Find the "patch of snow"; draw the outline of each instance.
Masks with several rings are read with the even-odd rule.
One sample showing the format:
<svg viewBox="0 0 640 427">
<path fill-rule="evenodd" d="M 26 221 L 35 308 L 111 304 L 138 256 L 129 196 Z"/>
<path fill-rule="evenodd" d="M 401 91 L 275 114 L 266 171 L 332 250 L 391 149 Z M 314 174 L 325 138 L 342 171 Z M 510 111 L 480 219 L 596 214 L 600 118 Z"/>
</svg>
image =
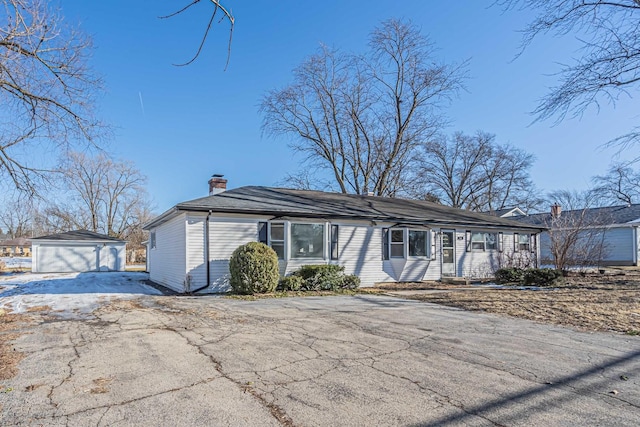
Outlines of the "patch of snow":
<svg viewBox="0 0 640 427">
<path fill-rule="evenodd" d="M 0 307 L 9 312 L 20 313 L 27 311 L 31 308 L 47 306 L 53 311 L 58 311 L 66 315 L 72 315 L 76 313 L 90 313 L 104 303 L 109 301 L 113 298 L 124 299 L 131 299 L 143 295 L 162 295 L 160 291 L 153 287 L 142 283 L 149 278 L 147 273 L 130 272 L 92 272 L 90 273 L 28 273 L 4 276 L 0 276 Z"/>
<path fill-rule="evenodd" d="M 32 257 L 0 257 L 0 261 L 4 262 L 7 267 L 12 269 L 14 268 L 18 268 L 31 269 L 32 265 Z"/>
</svg>

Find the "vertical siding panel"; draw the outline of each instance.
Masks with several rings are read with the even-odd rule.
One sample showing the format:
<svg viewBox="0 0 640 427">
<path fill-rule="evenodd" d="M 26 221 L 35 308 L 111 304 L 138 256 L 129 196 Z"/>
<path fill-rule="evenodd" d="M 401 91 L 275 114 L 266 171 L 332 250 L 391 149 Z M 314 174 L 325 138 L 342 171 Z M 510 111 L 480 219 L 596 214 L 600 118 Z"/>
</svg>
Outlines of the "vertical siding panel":
<svg viewBox="0 0 640 427">
<path fill-rule="evenodd" d="M 186 270 L 190 278 L 190 290 L 200 288 L 206 285 L 205 239 L 205 229 L 206 215 L 188 215 L 186 219 Z"/>
<path fill-rule="evenodd" d="M 209 229 L 210 241 L 210 271 L 211 285 L 208 290 L 212 292 L 225 292 L 229 290 L 229 259 L 235 249 L 240 246 L 247 243 L 258 240 L 258 234 L 257 223 L 263 219 L 226 218 L 212 217 L 210 219 Z"/>
<path fill-rule="evenodd" d="M 186 274 L 186 264 L 185 241 L 186 237 L 185 228 L 185 216 L 184 213 L 149 231 L 156 233 L 156 248 L 149 251 L 149 255 L 150 279 L 155 282 L 181 293 L 184 291 L 184 282 Z"/>
<path fill-rule="evenodd" d="M 382 229 L 379 227 L 374 227 L 366 225 L 340 225 L 339 245 L 340 249 L 338 263 L 344 266 L 346 274 L 353 274 L 360 277 L 362 286 L 371 286 L 376 283 L 395 280 L 384 267 L 384 263 L 382 259 Z"/>
</svg>

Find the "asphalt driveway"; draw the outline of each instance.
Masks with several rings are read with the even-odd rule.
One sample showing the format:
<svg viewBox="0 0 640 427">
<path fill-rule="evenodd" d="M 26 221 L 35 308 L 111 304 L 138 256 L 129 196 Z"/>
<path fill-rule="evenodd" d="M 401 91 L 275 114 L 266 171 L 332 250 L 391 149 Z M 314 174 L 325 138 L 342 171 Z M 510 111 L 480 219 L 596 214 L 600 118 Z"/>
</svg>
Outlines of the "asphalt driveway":
<svg viewBox="0 0 640 427">
<path fill-rule="evenodd" d="M 66 318 L 44 312 L 33 313 L 35 323 L 24 326 L 23 333 L 15 342 L 15 350 L 25 354 L 17 377 L 0 383 L 0 425 L 80 425 L 94 426 L 143 425 L 282 425 L 321 426 L 334 425 L 471 426 L 592 425 L 640 425 L 640 338 L 616 334 L 588 333 L 522 320 L 467 312 L 453 308 L 381 296 L 291 298 L 245 301 L 208 297 L 173 297 L 145 295 L 132 300 L 114 300 L 83 318 Z"/>
</svg>

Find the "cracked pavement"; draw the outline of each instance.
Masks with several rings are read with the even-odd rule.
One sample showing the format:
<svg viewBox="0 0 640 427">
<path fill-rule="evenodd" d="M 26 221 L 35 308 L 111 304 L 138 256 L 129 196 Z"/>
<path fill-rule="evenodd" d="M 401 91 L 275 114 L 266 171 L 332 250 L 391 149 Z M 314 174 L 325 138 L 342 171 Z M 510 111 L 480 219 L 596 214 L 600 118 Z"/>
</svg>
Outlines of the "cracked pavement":
<svg viewBox="0 0 640 427">
<path fill-rule="evenodd" d="M 420 426 L 639 425 L 640 421 L 640 338 L 616 334 L 579 332 L 560 327 L 389 297 L 364 295 L 352 297 L 308 297 L 247 301 L 208 297 L 168 297 L 148 296 L 106 304 L 88 316 L 72 318 L 44 312 L 32 313 L 34 322 L 26 325 L 13 347 L 24 354 L 17 377 L 1 382 L 12 391 L 0 394 L 0 425 L 95 426 L 141 425 L 250 425 L 271 426 L 382 425 Z"/>
</svg>

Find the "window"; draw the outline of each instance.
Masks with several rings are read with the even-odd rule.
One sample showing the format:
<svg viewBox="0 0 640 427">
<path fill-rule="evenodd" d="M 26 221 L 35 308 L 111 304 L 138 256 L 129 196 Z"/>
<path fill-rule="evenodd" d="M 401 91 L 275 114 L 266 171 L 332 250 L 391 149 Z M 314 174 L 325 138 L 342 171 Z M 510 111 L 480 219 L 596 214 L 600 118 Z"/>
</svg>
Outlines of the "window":
<svg viewBox="0 0 640 427">
<path fill-rule="evenodd" d="M 331 225 L 330 255 L 330 259 L 332 260 L 336 260 L 339 258 L 338 245 L 339 226 L 337 225 Z"/>
<path fill-rule="evenodd" d="M 528 234 L 520 234 L 516 233 L 513 235 L 516 245 L 516 252 L 521 251 L 530 251 L 531 249 L 531 240 Z"/>
<path fill-rule="evenodd" d="M 150 245 L 151 249 L 155 249 L 156 247 L 156 233 L 157 232 L 154 231 L 150 232 Z"/>
<path fill-rule="evenodd" d="M 404 229 L 392 229 L 391 232 L 390 248 L 390 252 L 391 258 L 404 258 Z"/>
<path fill-rule="evenodd" d="M 498 248 L 497 234 L 495 233 L 485 233 L 486 250 L 497 250 Z"/>
<path fill-rule="evenodd" d="M 428 253 L 428 238 L 427 231 L 409 230 L 409 256 L 422 257 L 426 257 Z"/>
<path fill-rule="evenodd" d="M 496 233 L 480 232 L 471 232 L 470 235 L 470 249 L 479 251 L 494 250 L 498 249 L 498 241 Z"/>
<path fill-rule="evenodd" d="M 324 252 L 324 230 L 325 228 L 323 224 L 291 224 L 291 258 L 323 258 Z"/>
<path fill-rule="evenodd" d="M 276 253 L 279 259 L 284 259 L 285 251 L 284 240 L 285 236 L 284 223 L 271 223 L 269 229 L 270 227 L 270 235 L 269 242 L 271 247 Z"/>
</svg>

